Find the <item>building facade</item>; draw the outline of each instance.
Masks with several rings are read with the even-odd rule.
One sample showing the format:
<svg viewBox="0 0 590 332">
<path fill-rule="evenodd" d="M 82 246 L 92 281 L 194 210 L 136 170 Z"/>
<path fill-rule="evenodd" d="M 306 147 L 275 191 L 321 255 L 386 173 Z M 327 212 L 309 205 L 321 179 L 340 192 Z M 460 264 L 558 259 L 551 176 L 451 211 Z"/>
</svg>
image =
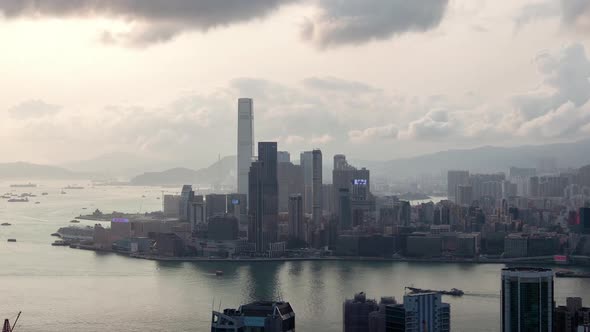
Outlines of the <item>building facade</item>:
<svg viewBox="0 0 590 332">
<path fill-rule="evenodd" d="M 240 98 L 238 101 L 238 118 L 237 151 L 237 192 L 241 194 L 248 194 L 248 174 L 253 157 L 254 147 L 253 107 L 253 100 L 249 98 Z"/>
</svg>

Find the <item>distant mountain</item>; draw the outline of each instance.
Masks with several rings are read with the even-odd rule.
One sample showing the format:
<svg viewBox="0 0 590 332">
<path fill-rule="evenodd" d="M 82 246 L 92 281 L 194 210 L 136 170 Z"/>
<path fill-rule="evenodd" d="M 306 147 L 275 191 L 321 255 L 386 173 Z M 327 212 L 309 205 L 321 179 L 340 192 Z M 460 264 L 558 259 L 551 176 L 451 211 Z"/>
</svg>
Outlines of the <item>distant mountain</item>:
<svg viewBox="0 0 590 332">
<path fill-rule="evenodd" d="M 360 167 L 366 167 L 371 170 L 372 177 L 385 178 L 404 178 L 418 176 L 424 174 L 438 174 L 450 169 L 464 169 L 473 172 L 490 172 L 507 171 L 511 166 L 524 167 L 536 167 L 539 160 L 545 158 L 555 158 L 559 168 L 575 168 L 590 164 L 590 139 L 576 142 L 540 145 L 532 145 L 513 147 L 498 147 L 486 146 L 472 149 L 450 150 L 409 158 L 398 159 L 389 161 L 362 161 L 354 165 Z"/>
<path fill-rule="evenodd" d="M 53 166 L 41 165 L 23 162 L 15 162 L 11 163 L 0 163 L 0 178 L 3 179 L 70 179 L 89 178 L 88 174 L 73 172 L 64 168 Z"/>
<path fill-rule="evenodd" d="M 185 168 L 174 168 L 159 172 L 146 172 L 131 179 L 131 184 L 136 185 L 176 185 L 189 184 L 206 186 L 215 185 L 231 185 L 235 183 L 236 175 L 236 156 L 227 156 L 219 160 L 208 167 L 197 170 Z"/>
<path fill-rule="evenodd" d="M 154 171 L 174 167 L 173 162 L 140 156 L 129 153 L 121 152 L 115 152 L 102 155 L 92 159 L 70 162 L 59 165 L 77 172 L 85 172 L 97 174 L 107 177 L 119 177 L 117 176 L 129 177 L 140 173 Z M 175 164 L 174 165 L 180 165 L 180 163 Z"/>
</svg>

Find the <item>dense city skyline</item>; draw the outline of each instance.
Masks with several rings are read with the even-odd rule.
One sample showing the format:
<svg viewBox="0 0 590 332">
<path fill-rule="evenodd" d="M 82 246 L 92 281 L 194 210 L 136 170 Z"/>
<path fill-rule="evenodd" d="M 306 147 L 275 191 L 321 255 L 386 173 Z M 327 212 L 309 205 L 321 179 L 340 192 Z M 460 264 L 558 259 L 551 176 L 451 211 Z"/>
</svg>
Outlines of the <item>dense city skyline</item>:
<svg viewBox="0 0 590 332">
<path fill-rule="evenodd" d="M 175 1 L 163 10 L 156 2 L 92 1 L 37 3 L 30 1 L 1 1 L 0 6 L 0 33 L 5 43 L 1 67 L 5 81 L 0 110 L 1 138 L 12 143 L 0 147 L 1 161 L 21 160 L 51 164 L 90 158 L 109 152 L 127 152 L 155 158 L 178 158 L 189 149 L 199 154 L 197 167 L 205 166 L 220 155 L 233 155 L 236 119 L 232 116 L 237 97 L 254 97 L 258 118 L 255 141 L 277 140 L 284 150 L 296 152 L 320 147 L 326 155 L 345 152 L 350 158 L 377 159 L 383 150 L 390 151 L 384 160 L 442 150 L 487 145 L 511 146 L 525 144 L 571 141 L 586 137 L 590 129 L 588 122 L 589 76 L 587 21 L 590 10 L 585 1 L 461 1 L 383 2 L 375 0 L 356 4 L 332 1 L 258 1 L 247 6 L 237 3 L 221 5 L 214 1 Z M 215 145 L 201 144 L 209 137 L 228 137 Z"/>
</svg>

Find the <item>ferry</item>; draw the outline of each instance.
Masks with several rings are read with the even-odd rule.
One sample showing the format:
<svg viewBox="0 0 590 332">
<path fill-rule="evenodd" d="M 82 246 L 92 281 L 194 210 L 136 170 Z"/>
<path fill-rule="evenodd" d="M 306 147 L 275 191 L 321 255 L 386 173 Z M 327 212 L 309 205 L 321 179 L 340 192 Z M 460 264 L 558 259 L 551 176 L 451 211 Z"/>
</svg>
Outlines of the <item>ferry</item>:
<svg viewBox="0 0 590 332">
<path fill-rule="evenodd" d="M 12 238 L 11 238 L 6 241 L 8 242 L 16 242 L 16 239 Z"/>
<path fill-rule="evenodd" d="M 11 184 L 10 187 L 13 188 L 36 188 L 37 186 L 38 185 L 31 183 L 27 183 L 29 184 Z"/>
<path fill-rule="evenodd" d="M 57 240 L 52 243 L 52 246 L 69 246 L 71 243 L 67 241 L 61 240 Z"/>
<path fill-rule="evenodd" d="M 77 190 L 80 189 L 84 189 L 84 187 L 82 186 L 76 186 L 69 185 L 63 189 L 73 189 Z"/>
<path fill-rule="evenodd" d="M 11 226 L 11 224 L 6 222 L 5 222 L 1 224 L 0 225 L 3 226 Z"/>
<path fill-rule="evenodd" d="M 45 196 L 49 194 L 46 192 L 44 192 L 40 195 Z"/>
<path fill-rule="evenodd" d="M 80 223 L 80 221 L 75 219 L 74 219 L 69 222 L 71 223 Z"/>
<path fill-rule="evenodd" d="M 412 287 L 405 287 L 408 289 L 413 293 L 439 293 L 439 294 L 452 296 L 459 297 L 464 295 L 464 293 L 461 289 L 453 288 L 449 291 L 445 290 L 437 290 L 423 289 Z"/>
</svg>

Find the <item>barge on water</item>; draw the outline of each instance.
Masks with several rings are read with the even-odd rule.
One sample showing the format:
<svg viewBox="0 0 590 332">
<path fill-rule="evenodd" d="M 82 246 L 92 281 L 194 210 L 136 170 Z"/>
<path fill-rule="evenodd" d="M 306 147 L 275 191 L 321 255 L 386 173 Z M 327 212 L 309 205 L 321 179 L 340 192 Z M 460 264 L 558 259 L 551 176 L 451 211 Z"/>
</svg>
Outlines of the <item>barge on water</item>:
<svg viewBox="0 0 590 332">
<path fill-rule="evenodd" d="M 563 270 L 561 271 L 556 271 L 555 273 L 555 277 L 560 278 L 590 278 L 590 272 L 580 272 L 567 270 Z"/>
</svg>

